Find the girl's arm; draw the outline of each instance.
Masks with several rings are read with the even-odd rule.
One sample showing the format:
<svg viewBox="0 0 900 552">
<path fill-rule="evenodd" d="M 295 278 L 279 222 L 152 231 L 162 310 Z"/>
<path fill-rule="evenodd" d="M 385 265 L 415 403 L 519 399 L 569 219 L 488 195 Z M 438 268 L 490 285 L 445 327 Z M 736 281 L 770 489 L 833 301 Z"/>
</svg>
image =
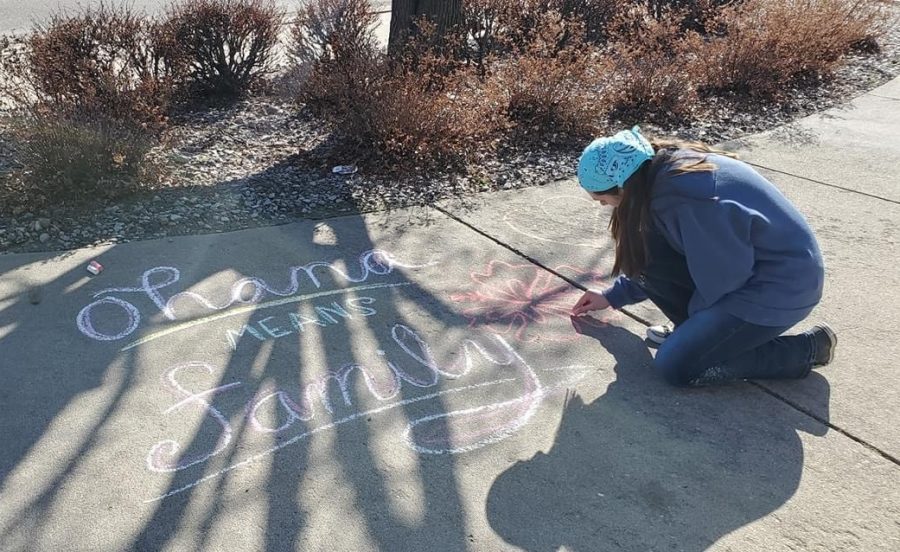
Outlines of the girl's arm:
<svg viewBox="0 0 900 552">
<path fill-rule="evenodd" d="M 638 303 L 647 299 L 646 293 L 636 284 L 631 279 L 624 275 L 620 275 L 615 281 L 613 285 L 602 293 L 602 294 L 614 309 L 620 309 L 625 306 Z"/>
</svg>

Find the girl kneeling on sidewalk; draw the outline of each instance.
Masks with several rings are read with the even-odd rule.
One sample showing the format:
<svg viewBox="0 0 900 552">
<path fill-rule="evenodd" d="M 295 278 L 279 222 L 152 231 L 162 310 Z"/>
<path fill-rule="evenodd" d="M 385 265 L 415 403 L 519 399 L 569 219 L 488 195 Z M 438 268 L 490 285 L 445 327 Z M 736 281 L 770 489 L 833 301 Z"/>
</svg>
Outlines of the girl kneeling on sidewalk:
<svg viewBox="0 0 900 552">
<path fill-rule="evenodd" d="M 617 309 L 649 299 L 671 320 L 674 330 L 658 327 L 648 329 L 648 338 L 660 345 L 653 363 L 665 380 L 674 385 L 697 385 L 751 378 L 772 379 L 802 378 L 832 360 L 838 338 L 825 323 L 799 335 L 781 336 L 784 331 L 806 318 L 821 299 L 824 279 L 823 261 L 816 239 L 804 218 L 770 181 L 731 155 L 697 143 L 649 142 L 637 128 L 595 140 L 586 148 L 579 162 L 578 176 L 581 186 L 598 202 L 613 209 L 609 226 L 615 243 L 614 285 L 601 293 L 586 291 L 571 311 L 576 316 L 611 307 Z"/>
</svg>

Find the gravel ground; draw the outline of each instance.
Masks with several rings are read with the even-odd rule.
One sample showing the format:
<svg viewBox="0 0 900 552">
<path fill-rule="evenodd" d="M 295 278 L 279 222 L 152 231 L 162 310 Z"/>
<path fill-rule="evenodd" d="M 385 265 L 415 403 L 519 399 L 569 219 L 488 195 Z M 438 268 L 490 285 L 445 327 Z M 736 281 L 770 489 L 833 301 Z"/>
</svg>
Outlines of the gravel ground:
<svg viewBox="0 0 900 552">
<path fill-rule="evenodd" d="M 115 243 L 188 234 L 221 232 L 286 223 L 302 218 L 314 219 L 414 205 L 425 205 L 442 198 L 495 190 L 541 185 L 572 176 L 583 144 L 548 145 L 527 150 L 508 147 L 483 161 L 478 170 L 482 177 L 464 177 L 437 174 L 390 181 L 360 172 L 351 176 L 335 176 L 328 165 L 313 166 L 301 160 L 298 151 L 328 152 L 327 133 L 280 94 L 250 99 L 234 106 L 179 116 L 169 133 L 170 148 L 156 151 L 157 158 L 170 169 L 160 189 L 113 203 L 76 208 L 54 208 L 33 212 L 24 207 L 0 206 L 0 252 L 61 251 L 94 244 Z M 896 28 L 882 42 L 882 54 L 851 57 L 832 82 L 815 90 L 796 91 L 791 102 L 782 108 L 722 104 L 709 106 L 708 114 L 685 128 L 665 128 L 643 125 L 649 132 L 717 143 L 760 132 L 843 103 L 900 75 L 900 29 Z M 0 139 L 0 174 L 9 167 L 11 153 Z"/>
</svg>

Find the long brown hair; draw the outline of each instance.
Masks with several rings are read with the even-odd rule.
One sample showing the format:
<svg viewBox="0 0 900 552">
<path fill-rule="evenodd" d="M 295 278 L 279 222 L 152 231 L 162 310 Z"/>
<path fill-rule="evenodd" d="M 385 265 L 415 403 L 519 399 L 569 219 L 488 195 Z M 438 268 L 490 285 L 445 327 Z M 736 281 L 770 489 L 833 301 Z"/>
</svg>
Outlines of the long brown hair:
<svg viewBox="0 0 900 552">
<path fill-rule="evenodd" d="M 617 193 L 622 197 L 620 203 L 613 211 L 608 225 L 615 243 L 615 261 L 612 274 L 624 274 L 631 278 L 638 277 L 649 261 L 646 236 L 652 223 L 650 219 L 650 205 L 652 186 L 656 176 L 661 169 L 673 175 L 716 170 L 717 166 L 707 159 L 709 154 L 717 154 L 735 158 L 734 154 L 715 149 L 703 143 L 674 140 L 649 139 L 656 153 L 653 159 L 645 162 L 626 182 L 623 188 L 617 189 Z M 698 154 L 675 157 L 676 150 L 686 150 Z"/>
</svg>

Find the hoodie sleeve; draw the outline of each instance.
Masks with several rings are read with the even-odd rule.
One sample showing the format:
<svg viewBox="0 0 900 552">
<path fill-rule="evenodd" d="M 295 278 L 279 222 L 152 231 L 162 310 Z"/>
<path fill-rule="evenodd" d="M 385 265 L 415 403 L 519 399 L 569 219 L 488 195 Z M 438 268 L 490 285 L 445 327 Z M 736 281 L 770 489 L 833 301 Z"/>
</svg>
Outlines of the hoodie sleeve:
<svg viewBox="0 0 900 552">
<path fill-rule="evenodd" d="M 702 200 L 687 200 L 659 214 L 659 219 L 671 239 L 684 253 L 690 274 L 696 286 L 695 295 L 691 302 L 691 312 L 713 305 L 724 296 L 741 288 L 753 275 L 755 260 L 755 251 L 751 235 L 754 213 L 731 201 L 712 199 Z"/>
<path fill-rule="evenodd" d="M 615 281 L 613 286 L 603 292 L 603 295 L 614 309 L 620 309 L 625 306 L 641 302 L 647 298 L 646 292 L 635 283 L 631 279 L 624 275 L 620 275 Z"/>
</svg>

